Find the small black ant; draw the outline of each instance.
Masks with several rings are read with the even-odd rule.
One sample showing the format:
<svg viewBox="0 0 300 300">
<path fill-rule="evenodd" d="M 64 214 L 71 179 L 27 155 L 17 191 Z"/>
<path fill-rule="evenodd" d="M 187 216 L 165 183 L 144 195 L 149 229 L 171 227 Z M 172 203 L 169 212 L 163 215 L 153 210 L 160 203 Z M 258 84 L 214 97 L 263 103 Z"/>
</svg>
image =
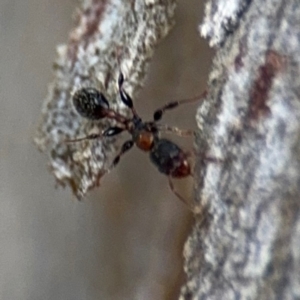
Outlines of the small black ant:
<svg viewBox="0 0 300 300">
<path fill-rule="evenodd" d="M 192 175 L 191 165 L 188 160 L 190 154 L 184 151 L 177 145 L 173 142 L 159 136 L 160 132 L 165 131 L 177 134 L 181 136 L 192 136 L 195 132 L 191 130 L 183 130 L 165 125 L 157 124 L 157 122 L 161 120 L 164 113 L 183 104 L 194 102 L 206 96 L 206 90 L 200 97 L 171 102 L 156 110 L 153 115 L 153 121 L 145 122 L 141 119 L 134 108 L 132 99 L 123 88 L 124 77 L 121 72 L 118 79 L 118 84 L 119 94 L 122 101 L 132 112 L 132 117 L 128 118 L 111 109 L 110 109 L 108 100 L 101 92 L 94 88 L 83 88 L 77 91 L 73 96 L 73 103 L 76 110 L 82 117 L 92 120 L 97 120 L 107 118 L 115 120 L 118 124 L 118 126 L 109 127 L 100 134 L 92 134 L 82 138 L 71 140 L 71 142 L 80 141 L 87 139 L 96 139 L 102 137 L 112 137 L 126 131 L 130 133 L 132 138 L 123 144 L 119 153 L 115 158 L 110 169 L 114 168 L 118 163 L 122 155 L 132 148 L 134 144 L 140 149 L 150 154 L 150 159 L 160 172 L 168 176 L 170 188 L 176 196 L 186 204 L 188 204 L 182 196 L 175 191 L 171 178 L 183 178 Z"/>
</svg>

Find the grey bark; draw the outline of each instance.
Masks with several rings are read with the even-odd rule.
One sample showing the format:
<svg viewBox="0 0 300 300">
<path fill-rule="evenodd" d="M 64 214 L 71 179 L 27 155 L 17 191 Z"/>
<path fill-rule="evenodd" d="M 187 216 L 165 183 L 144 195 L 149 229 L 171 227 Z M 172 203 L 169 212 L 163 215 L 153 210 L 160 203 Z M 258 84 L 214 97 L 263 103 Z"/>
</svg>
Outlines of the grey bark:
<svg viewBox="0 0 300 300">
<path fill-rule="evenodd" d="M 250 1 L 215 1 L 207 5 L 205 22 L 200 27 L 201 31 L 217 49 L 209 81 L 209 91 L 207 99 L 199 109 L 197 116 L 198 125 L 202 132 L 196 141 L 199 157 L 206 156 L 217 158 L 214 162 L 208 159 L 199 159 L 196 170 L 198 178 L 196 184 L 195 213 L 199 213 L 193 230 L 185 246 L 185 270 L 188 277 L 187 282 L 182 289 L 181 299 L 300 299 L 300 218 L 299 214 L 300 200 L 300 170 L 299 166 L 300 148 L 300 83 L 299 79 L 300 27 L 300 2 L 292 0 L 284 1 L 275 0 L 263 1 Z"/>
<path fill-rule="evenodd" d="M 109 100 L 112 108 L 125 114 L 129 111 L 122 105 L 116 104 L 118 95 L 117 86 L 117 81 L 120 71 L 124 74 L 126 82 L 124 86 L 128 94 L 133 96 L 135 92 L 142 84 L 145 76 L 147 63 L 152 56 L 155 46 L 168 32 L 174 23 L 175 0 L 161 1 L 125 1 L 121 3 L 116 1 L 94 1 L 84 0 L 75 17 L 78 26 L 71 32 L 68 43 L 57 48 L 58 56 L 54 65 L 54 79 L 49 88 L 48 96 L 42 110 L 42 118 L 35 138 L 35 142 L 41 151 L 45 152 L 49 158 L 49 166 L 60 185 L 69 186 L 75 195 L 79 199 L 86 195 L 87 191 L 99 185 L 101 177 L 108 172 L 111 162 L 111 155 L 115 155 L 113 139 L 88 141 L 84 141 L 80 143 L 68 143 L 64 141 L 100 132 L 104 122 L 93 122 L 85 120 L 76 113 L 72 105 L 72 94 L 81 87 L 94 87 L 102 91 Z"/>
</svg>

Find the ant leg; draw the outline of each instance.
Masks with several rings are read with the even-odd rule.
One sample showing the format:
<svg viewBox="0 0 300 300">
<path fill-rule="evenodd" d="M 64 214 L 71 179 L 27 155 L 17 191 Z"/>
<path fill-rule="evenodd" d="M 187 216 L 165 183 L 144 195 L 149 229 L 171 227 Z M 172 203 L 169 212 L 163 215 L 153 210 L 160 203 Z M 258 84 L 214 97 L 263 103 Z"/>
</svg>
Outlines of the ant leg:
<svg viewBox="0 0 300 300">
<path fill-rule="evenodd" d="M 191 206 L 185 198 L 184 198 L 176 191 L 172 181 L 171 176 L 168 176 L 168 178 L 169 186 L 171 190 L 184 204 L 188 206 L 188 207 L 192 212 L 192 208 Z"/>
<path fill-rule="evenodd" d="M 160 125 L 160 124 L 156 127 L 161 131 L 165 131 L 171 133 L 173 133 L 179 136 L 184 137 L 189 137 L 194 136 L 195 132 L 192 130 L 188 130 L 180 129 L 176 127 L 172 127 L 167 125 Z"/>
<path fill-rule="evenodd" d="M 71 140 L 65 140 L 66 143 L 70 143 L 77 142 L 85 140 L 90 140 L 97 139 L 103 137 L 110 137 L 119 134 L 126 129 L 119 127 L 110 127 L 103 132 L 104 133 L 98 134 L 91 134 L 87 136 L 84 137 Z"/>
<path fill-rule="evenodd" d="M 186 153 L 189 157 L 193 156 L 194 158 L 198 157 L 203 161 L 204 161 L 208 163 L 213 163 L 217 164 L 224 163 L 225 161 L 224 159 L 209 155 L 207 155 L 204 153 L 202 153 L 195 150 L 197 149 L 192 149 L 194 150 L 188 151 Z"/>
<path fill-rule="evenodd" d="M 118 79 L 118 84 L 120 97 L 122 101 L 126 106 L 130 108 L 134 116 L 139 118 L 137 113 L 133 105 L 133 103 L 132 99 L 126 92 L 123 88 L 124 78 L 124 76 L 122 72 L 120 72 Z"/>
<path fill-rule="evenodd" d="M 77 142 L 85 140 L 90 140 L 97 139 L 103 136 L 101 135 L 103 134 L 90 134 L 90 135 L 80 138 L 69 140 L 68 139 L 64 141 L 66 142 L 64 143 L 70 143 Z"/>
<path fill-rule="evenodd" d="M 134 143 L 132 140 L 129 140 L 127 141 L 123 144 L 120 152 L 115 158 L 113 161 L 113 162 L 110 168 L 111 169 L 113 168 L 119 163 L 121 156 L 131 149 L 133 147 Z"/>
<path fill-rule="evenodd" d="M 125 130 L 124 128 L 118 127 L 110 127 L 103 132 L 103 136 L 108 137 L 114 136 L 118 134 L 119 134 Z"/>
<path fill-rule="evenodd" d="M 158 109 L 154 112 L 153 117 L 154 121 L 159 121 L 162 117 L 166 110 L 170 110 L 175 108 L 181 105 L 191 103 L 202 100 L 206 97 L 207 93 L 207 91 L 206 89 L 203 93 L 198 96 L 188 99 L 181 100 L 177 101 L 173 101 L 168 103 L 162 107 Z"/>
<path fill-rule="evenodd" d="M 210 156 L 204 156 L 205 161 L 209 162 L 210 163 L 214 163 L 219 164 L 224 162 L 224 161 L 223 159 Z"/>
</svg>

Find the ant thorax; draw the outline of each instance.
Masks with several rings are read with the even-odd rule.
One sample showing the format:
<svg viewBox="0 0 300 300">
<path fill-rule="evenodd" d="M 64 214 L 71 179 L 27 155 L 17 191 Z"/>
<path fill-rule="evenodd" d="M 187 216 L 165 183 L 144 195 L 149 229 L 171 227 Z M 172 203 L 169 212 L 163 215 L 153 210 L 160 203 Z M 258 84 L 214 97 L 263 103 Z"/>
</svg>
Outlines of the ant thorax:
<svg viewBox="0 0 300 300">
<path fill-rule="evenodd" d="M 133 139 L 134 142 L 138 148 L 144 151 L 150 151 L 153 147 L 154 143 L 158 138 L 158 136 L 157 129 L 153 123 L 154 122 L 143 123 L 140 119 L 139 122 L 135 122 L 134 126 L 131 132 Z"/>
</svg>

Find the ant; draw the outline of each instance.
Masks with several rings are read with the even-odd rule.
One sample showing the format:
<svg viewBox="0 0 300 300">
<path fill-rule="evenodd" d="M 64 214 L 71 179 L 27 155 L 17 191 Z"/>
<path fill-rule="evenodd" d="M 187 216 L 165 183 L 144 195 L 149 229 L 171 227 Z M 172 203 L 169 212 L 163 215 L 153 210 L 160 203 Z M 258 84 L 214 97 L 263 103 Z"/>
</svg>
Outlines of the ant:
<svg viewBox="0 0 300 300">
<path fill-rule="evenodd" d="M 150 159 L 160 172 L 168 176 L 169 181 L 169 185 L 173 193 L 182 201 L 189 206 L 185 200 L 174 188 L 171 178 L 183 178 L 189 176 L 193 176 L 190 164 L 188 160 L 190 153 L 183 151 L 176 143 L 164 138 L 160 138 L 160 132 L 165 131 L 177 134 L 181 136 L 192 136 L 195 132 L 191 130 L 183 130 L 165 125 L 157 124 L 162 118 L 165 111 L 173 109 L 180 105 L 193 102 L 203 98 L 206 94 L 206 90 L 200 97 L 170 102 L 155 111 L 153 115 L 153 121 L 145 122 L 141 119 L 134 108 L 132 99 L 123 88 L 124 76 L 121 72 L 118 79 L 118 88 L 121 101 L 132 111 L 132 117 L 128 118 L 111 109 L 108 101 L 105 96 L 101 92 L 94 88 L 83 88 L 77 91 L 73 96 L 73 103 L 76 110 L 82 117 L 92 120 L 97 120 L 105 118 L 113 119 L 117 122 L 118 126 L 109 127 L 100 134 L 92 134 L 82 138 L 71 140 L 73 142 L 104 137 L 112 137 L 126 131 L 130 133 L 132 138 L 123 144 L 119 153 L 113 161 L 109 170 L 113 168 L 119 163 L 121 156 L 131 149 L 134 144 L 140 149 L 150 154 Z"/>
</svg>

